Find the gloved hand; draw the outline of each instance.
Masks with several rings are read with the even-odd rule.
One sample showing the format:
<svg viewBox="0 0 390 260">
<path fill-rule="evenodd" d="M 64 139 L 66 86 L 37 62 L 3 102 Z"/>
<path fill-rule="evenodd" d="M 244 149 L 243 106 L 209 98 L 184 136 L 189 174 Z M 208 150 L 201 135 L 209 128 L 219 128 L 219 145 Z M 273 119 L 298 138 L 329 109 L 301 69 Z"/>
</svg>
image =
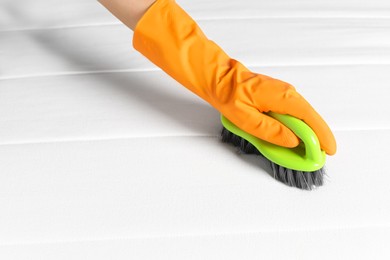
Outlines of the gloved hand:
<svg viewBox="0 0 390 260">
<path fill-rule="evenodd" d="M 190 16 L 172 0 L 157 0 L 142 17 L 137 24 L 134 31 L 133 44 L 134 48 L 184 86 L 205 100 L 218 110 L 227 118 L 241 129 L 259 138 L 278 145 L 289 147 L 295 147 L 299 142 L 298 138 L 290 130 L 274 119 L 262 113 L 270 111 L 283 114 L 289 114 L 303 120 L 313 129 L 320 141 L 321 147 L 329 155 L 336 153 L 336 144 L 333 134 L 323 119 L 299 93 L 289 84 L 273 78 L 252 72 L 239 62 L 231 58 L 217 45 L 208 39 Z"/>
</svg>

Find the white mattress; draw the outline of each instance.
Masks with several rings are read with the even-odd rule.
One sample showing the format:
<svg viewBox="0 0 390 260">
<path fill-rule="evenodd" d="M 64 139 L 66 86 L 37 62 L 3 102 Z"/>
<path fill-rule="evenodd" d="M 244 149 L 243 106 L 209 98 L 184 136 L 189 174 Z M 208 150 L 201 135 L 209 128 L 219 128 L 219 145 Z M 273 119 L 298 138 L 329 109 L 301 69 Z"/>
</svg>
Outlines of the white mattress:
<svg viewBox="0 0 390 260">
<path fill-rule="evenodd" d="M 219 115 L 214 109 L 182 87 L 132 49 L 132 32 L 117 21 L 97 1 L 77 0 L 44 0 L 24 1 L 2 0 L 0 7 L 0 259 L 390 259 L 390 176 L 387 169 L 390 151 L 390 2 L 386 0 L 359 1 L 297 0 L 240 0 L 182 0 L 178 1 L 198 22 L 208 36 L 220 45 L 233 57 L 241 61 L 253 70 L 290 82 L 315 106 L 334 130 L 338 143 L 338 153 L 327 161 L 328 180 L 325 186 L 310 192 L 287 187 L 271 178 L 264 163 L 259 157 L 242 155 L 219 139 L 220 124 Z"/>
</svg>

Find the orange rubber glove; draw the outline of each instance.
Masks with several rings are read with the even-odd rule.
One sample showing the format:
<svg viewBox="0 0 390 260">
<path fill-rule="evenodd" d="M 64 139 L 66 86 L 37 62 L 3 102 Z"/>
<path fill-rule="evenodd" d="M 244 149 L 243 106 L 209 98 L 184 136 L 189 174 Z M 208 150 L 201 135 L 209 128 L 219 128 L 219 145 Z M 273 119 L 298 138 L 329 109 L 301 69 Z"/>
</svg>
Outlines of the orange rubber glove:
<svg viewBox="0 0 390 260">
<path fill-rule="evenodd" d="M 208 102 L 232 122 L 243 130 L 259 138 L 278 145 L 289 147 L 298 146 L 299 140 L 292 131 L 277 121 L 261 112 L 272 111 L 283 114 L 289 114 L 303 120 L 314 130 L 320 141 L 321 147 L 329 155 L 336 153 L 336 144 L 334 136 L 326 123 L 304 98 L 289 84 L 273 78 L 252 72 L 239 62 L 231 58 L 217 45 L 206 37 L 193 19 L 173 0 L 157 0 L 146 12 L 138 22 L 134 31 L 133 42 L 134 48 L 184 86 Z"/>
</svg>

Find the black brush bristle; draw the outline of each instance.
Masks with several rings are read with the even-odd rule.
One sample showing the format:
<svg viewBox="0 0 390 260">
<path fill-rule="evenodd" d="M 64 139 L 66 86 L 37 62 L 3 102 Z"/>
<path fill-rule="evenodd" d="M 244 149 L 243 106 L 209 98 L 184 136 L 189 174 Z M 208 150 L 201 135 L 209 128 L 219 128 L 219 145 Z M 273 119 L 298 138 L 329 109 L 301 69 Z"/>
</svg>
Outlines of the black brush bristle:
<svg viewBox="0 0 390 260">
<path fill-rule="evenodd" d="M 277 180 L 289 186 L 294 187 L 301 189 L 307 190 L 311 190 L 316 187 L 322 186 L 324 182 L 325 172 L 324 168 L 311 172 L 298 171 L 283 167 L 269 160 L 272 169 L 273 177 Z M 262 156 L 262 154 L 251 143 L 240 137 L 231 132 L 224 127 L 222 128 L 221 134 L 222 142 L 226 143 L 230 143 L 239 149 L 240 152 L 247 154 L 254 154 Z"/>
</svg>

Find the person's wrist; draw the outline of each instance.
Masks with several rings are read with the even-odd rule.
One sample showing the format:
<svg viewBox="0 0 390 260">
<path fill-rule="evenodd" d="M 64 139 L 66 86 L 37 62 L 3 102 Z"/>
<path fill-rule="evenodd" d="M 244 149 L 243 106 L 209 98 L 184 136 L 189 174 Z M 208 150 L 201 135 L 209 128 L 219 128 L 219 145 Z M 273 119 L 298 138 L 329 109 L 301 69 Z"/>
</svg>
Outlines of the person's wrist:
<svg viewBox="0 0 390 260">
<path fill-rule="evenodd" d="M 117 18 L 128 27 L 132 30 L 134 30 L 138 22 L 146 12 L 149 8 L 156 0 L 97 0 Z"/>
</svg>

